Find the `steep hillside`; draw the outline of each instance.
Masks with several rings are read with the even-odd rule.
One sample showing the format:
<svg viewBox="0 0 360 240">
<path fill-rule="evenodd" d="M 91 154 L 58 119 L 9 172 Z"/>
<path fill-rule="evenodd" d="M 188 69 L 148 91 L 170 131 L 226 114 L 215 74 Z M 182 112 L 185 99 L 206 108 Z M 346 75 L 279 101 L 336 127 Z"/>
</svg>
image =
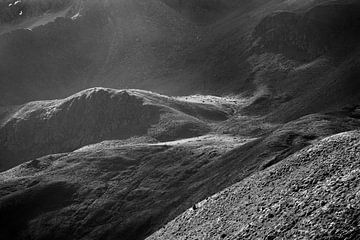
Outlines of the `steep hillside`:
<svg viewBox="0 0 360 240">
<path fill-rule="evenodd" d="M 291 156 L 282 162 L 264 171 L 258 173 L 197 204 L 153 235 L 147 239 L 280 239 L 359 239 L 359 197 L 360 135 L 358 131 L 344 133 L 327 138 Z"/>
<path fill-rule="evenodd" d="M 95 88 L 86 90 L 62 100 L 30 102 L 24 105 L 7 108 L 1 111 L 0 120 L 0 169 L 3 170 L 28 160 L 49 154 L 72 151 L 80 147 L 105 140 L 122 139 L 139 136 L 147 136 L 158 141 L 171 140 L 202 135 L 210 131 L 210 122 L 225 120 L 229 110 L 225 107 L 207 104 L 181 101 L 145 91 L 133 90 L 120 91 L 111 89 Z"/>
</svg>

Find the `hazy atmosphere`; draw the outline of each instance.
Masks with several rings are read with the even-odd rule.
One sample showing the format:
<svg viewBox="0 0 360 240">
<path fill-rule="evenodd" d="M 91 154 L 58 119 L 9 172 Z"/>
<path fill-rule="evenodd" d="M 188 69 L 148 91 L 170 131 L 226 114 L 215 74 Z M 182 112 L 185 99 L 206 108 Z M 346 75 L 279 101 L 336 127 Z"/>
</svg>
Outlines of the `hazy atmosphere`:
<svg viewBox="0 0 360 240">
<path fill-rule="evenodd" d="M 356 0 L 0 0 L 0 240 L 202 240 L 285 239 L 360 240 L 360 1 Z"/>
</svg>

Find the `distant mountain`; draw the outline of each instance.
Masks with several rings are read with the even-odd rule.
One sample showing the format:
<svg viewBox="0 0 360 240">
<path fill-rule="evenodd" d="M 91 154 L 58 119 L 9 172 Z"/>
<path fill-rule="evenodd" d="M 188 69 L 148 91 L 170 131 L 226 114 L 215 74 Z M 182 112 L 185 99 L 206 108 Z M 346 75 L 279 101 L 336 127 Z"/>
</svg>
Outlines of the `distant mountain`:
<svg viewBox="0 0 360 240">
<path fill-rule="evenodd" d="M 196 31 L 192 24 L 162 2 L 155 0 L 146 1 L 142 0 L 124 1 L 86 1 L 80 8 L 79 12 L 73 11 L 73 15 L 68 13 L 66 18 L 58 18 L 54 21 L 31 30 L 21 29 L 0 36 L 1 60 L 0 67 L 2 91 L 0 105 L 18 104 L 31 100 L 48 99 L 54 96 L 59 97 L 64 97 L 70 93 L 74 93 L 82 89 L 100 85 L 120 88 L 133 87 L 149 89 L 156 89 L 162 92 L 167 90 L 175 92 L 185 91 L 185 84 L 197 85 L 195 81 L 191 84 L 191 79 L 182 82 L 182 87 L 172 83 L 179 80 L 184 67 L 183 57 L 191 46 L 196 43 Z M 176 75 L 172 72 L 181 72 Z"/>
<path fill-rule="evenodd" d="M 197 56 L 208 55 L 207 61 L 201 64 L 208 88 L 219 93 L 231 93 L 235 92 L 251 94 L 255 91 L 261 91 L 263 96 L 250 107 L 246 113 L 256 115 L 266 115 L 270 114 L 269 118 L 274 121 L 286 121 L 297 118 L 305 114 L 334 109 L 360 101 L 358 80 L 359 74 L 359 40 L 359 4 L 355 1 L 325 1 L 321 2 L 305 1 L 271 1 L 266 3 L 255 5 L 243 12 L 239 9 L 212 25 L 209 35 L 204 42 L 204 47 L 196 52 Z"/>
<path fill-rule="evenodd" d="M 234 1 L 184 1 L 136 0 L 110 1 L 102 2 L 94 1 L 71 2 L 72 13 L 43 26 L 28 30 L 19 30 L 0 36 L 0 63 L 1 105 L 17 105 L 33 100 L 65 97 L 83 89 L 96 86 L 119 88 L 140 88 L 173 95 L 203 92 L 222 95 L 232 93 L 252 94 L 260 89 L 265 93 L 255 105 L 248 108 L 248 113 L 264 115 L 274 111 L 281 112 L 279 117 L 270 116 L 271 119 L 283 121 L 294 119 L 302 115 L 319 111 L 335 109 L 358 100 L 358 85 L 356 79 L 358 75 L 359 4 L 355 1 L 287 1 L 275 0 L 266 2 L 251 0 L 238 4 Z M 206 9 L 219 16 L 203 25 L 185 12 L 196 14 Z M 331 91 L 340 93 L 335 98 Z M 269 106 L 263 105 L 262 98 Z"/>
</svg>

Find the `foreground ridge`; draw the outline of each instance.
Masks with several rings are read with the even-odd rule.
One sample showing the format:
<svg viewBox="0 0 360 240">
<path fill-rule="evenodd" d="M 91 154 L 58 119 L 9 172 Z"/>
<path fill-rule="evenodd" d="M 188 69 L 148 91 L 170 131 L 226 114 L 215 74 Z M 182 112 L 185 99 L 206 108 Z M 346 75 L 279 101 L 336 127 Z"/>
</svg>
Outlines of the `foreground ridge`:
<svg viewBox="0 0 360 240">
<path fill-rule="evenodd" d="M 258 239 L 276 239 L 280 238 L 291 239 L 328 239 L 334 237 L 341 239 L 356 239 L 360 238 L 359 219 L 360 208 L 358 204 L 360 200 L 359 192 L 360 184 L 360 131 L 352 131 L 331 136 L 295 154 L 278 164 L 264 171 L 260 172 L 205 200 L 175 219 L 148 239 Z"/>
</svg>

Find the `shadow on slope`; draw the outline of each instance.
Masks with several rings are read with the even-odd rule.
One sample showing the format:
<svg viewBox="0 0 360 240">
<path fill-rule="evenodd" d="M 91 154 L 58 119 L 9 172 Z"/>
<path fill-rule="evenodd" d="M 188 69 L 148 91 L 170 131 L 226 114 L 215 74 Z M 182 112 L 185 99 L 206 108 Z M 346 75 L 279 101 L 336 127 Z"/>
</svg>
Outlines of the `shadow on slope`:
<svg viewBox="0 0 360 240">
<path fill-rule="evenodd" d="M 69 183 L 63 182 L 39 183 L 39 181 L 34 181 L 20 191 L 10 194 L 3 198 L 0 204 L 0 223 L 2 227 L 1 234 L 2 238 L 8 236 L 12 239 L 24 239 L 30 237 L 25 235 L 21 235 L 22 231 L 27 228 L 28 221 L 42 215 L 51 214 L 51 212 L 60 210 L 72 204 L 76 201 L 74 195 L 77 191 L 77 187 Z M 57 232 L 52 232 L 55 238 Z M 42 230 L 46 233 L 46 228 Z"/>
</svg>

